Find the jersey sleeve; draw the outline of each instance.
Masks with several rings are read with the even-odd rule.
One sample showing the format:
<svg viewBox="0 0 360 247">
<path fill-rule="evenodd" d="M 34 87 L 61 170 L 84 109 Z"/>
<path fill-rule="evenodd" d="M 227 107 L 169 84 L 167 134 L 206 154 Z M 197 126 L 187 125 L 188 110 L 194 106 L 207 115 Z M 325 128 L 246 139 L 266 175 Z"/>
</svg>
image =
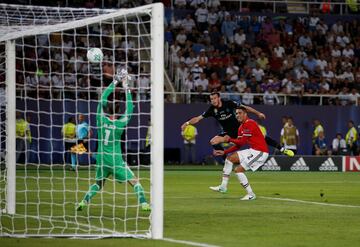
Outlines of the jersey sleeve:
<svg viewBox="0 0 360 247">
<path fill-rule="evenodd" d="M 211 117 L 215 116 L 214 115 L 214 111 L 212 106 L 210 106 L 202 115 L 202 117 L 206 118 Z"/>
<path fill-rule="evenodd" d="M 100 102 L 99 103 L 97 107 L 97 118 L 98 120 L 102 117 L 103 113 L 103 108 L 107 106 L 108 100 L 109 95 L 112 93 L 115 87 L 115 85 L 113 81 L 105 90 L 101 96 Z"/>
<path fill-rule="evenodd" d="M 126 90 L 126 109 L 123 116 L 118 119 L 115 123 L 116 123 L 117 127 L 122 127 L 126 125 L 127 125 L 130 120 L 133 113 L 134 107 L 132 99 L 132 95 L 130 90 Z"/>
</svg>

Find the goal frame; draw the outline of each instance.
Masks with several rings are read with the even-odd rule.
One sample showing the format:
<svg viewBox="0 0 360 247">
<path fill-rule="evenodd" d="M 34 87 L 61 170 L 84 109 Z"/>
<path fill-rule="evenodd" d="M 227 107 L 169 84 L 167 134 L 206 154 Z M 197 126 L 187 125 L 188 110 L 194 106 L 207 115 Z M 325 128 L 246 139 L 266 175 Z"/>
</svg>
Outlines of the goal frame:
<svg viewBox="0 0 360 247">
<path fill-rule="evenodd" d="M 12 215 L 16 215 L 16 113 L 16 64 L 15 41 L 17 38 L 42 34 L 68 30 L 71 23 L 71 29 L 99 22 L 103 20 L 109 19 L 121 16 L 128 16 L 135 15 L 142 12 L 151 12 L 151 31 L 150 35 L 151 41 L 151 75 L 150 79 L 151 89 L 151 124 L 150 128 L 151 134 L 150 184 L 151 204 L 152 209 L 150 219 L 150 238 L 155 239 L 163 239 L 164 198 L 163 194 L 164 190 L 164 161 L 163 157 L 164 147 L 164 44 L 164 5 L 159 3 L 128 9 L 121 9 L 110 13 L 75 21 L 37 28 L 35 34 L 33 29 L 8 34 L 3 36 L 0 41 L 5 41 L 6 45 L 6 95 L 7 99 L 6 118 L 7 119 L 6 126 L 7 130 L 6 143 L 7 150 L 5 159 L 6 163 L 6 213 Z M 10 234 L 9 237 L 71 237 L 100 238 L 97 236 L 87 234 L 81 235 L 61 234 L 40 234 L 36 235 L 24 234 Z M 123 234 L 105 234 L 100 237 L 133 237 L 125 233 Z"/>
</svg>

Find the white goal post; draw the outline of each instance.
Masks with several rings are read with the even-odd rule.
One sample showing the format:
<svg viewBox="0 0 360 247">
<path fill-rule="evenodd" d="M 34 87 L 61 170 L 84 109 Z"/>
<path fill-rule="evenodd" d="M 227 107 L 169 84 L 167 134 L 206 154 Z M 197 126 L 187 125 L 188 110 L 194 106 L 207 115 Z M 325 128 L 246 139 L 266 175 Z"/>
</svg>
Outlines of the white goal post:
<svg viewBox="0 0 360 247">
<path fill-rule="evenodd" d="M 0 4 L 0 30 L 4 35 L 0 35 L 0 43 L 4 44 L 5 56 L 6 111 L 6 136 L 5 161 L 6 167 L 1 170 L 0 179 L 0 236 L 41 237 L 149 237 L 155 239 L 163 239 L 163 203 L 164 163 L 163 159 L 164 117 L 164 7 L 160 3 L 129 9 L 109 10 L 58 8 L 8 5 Z M 138 123 L 126 128 L 130 132 L 134 132 L 137 140 L 127 137 L 126 150 L 130 149 L 130 141 L 136 143 L 135 164 L 131 168 L 139 179 L 149 186 L 143 186 L 151 206 L 151 213 L 145 214 L 141 213 L 131 188 L 125 183 L 119 184 L 109 181 L 103 188 L 112 187 L 110 191 L 101 192 L 93 209 L 82 214 L 75 212 L 75 204 L 79 201 L 94 177 L 94 162 L 88 166 L 84 165 L 75 174 L 68 171 L 65 157 L 63 163 L 57 161 L 66 151 L 60 151 L 54 146 L 64 141 L 57 136 L 66 116 L 82 114 L 88 108 L 87 117 L 92 120 L 95 116 L 95 101 L 92 94 L 99 96 L 106 86 L 104 80 L 104 68 L 99 65 L 99 83 L 97 87 L 90 86 L 82 88 L 78 85 L 94 75 L 93 65 L 86 61 L 76 59 L 95 43 L 100 42 L 99 48 L 105 51 L 105 60 L 119 67 L 126 67 L 130 64 L 138 69 L 129 72 L 134 81 L 131 86 L 136 111 L 134 115 Z M 25 150 L 25 160 L 19 165 L 18 158 L 16 127 L 18 110 L 26 119 L 28 115 L 35 119 L 34 123 L 29 120 L 30 126 L 38 136 L 33 136 L 37 146 Z M 143 133 L 149 127 L 150 135 L 145 137 L 150 143 L 150 165 L 142 165 L 141 156 L 146 151 L 140 151 L 139 145 L 145 140 Z M 150 80 L 149 88 L 144 88 L 138 83 L 143 75 L 148 76 Z M 46 114 L 49 123 L 57 123 L 50 126 L 46 126 L 42 120 Z M 42 151 L 42 142 L 46 142 L 50 146 L 48 151 Z M 52 75 L 60 79 L 60 85 L 53 84 Z M 75 59 L 65 58 L 65 52 L 69 50 L 69 54 L 74 54 Z M 35 59 L 28 61 L 28 53 L 34 54 Z M 53 58 L 54 50 L 63 60 Z M 96 141 L 96 137 L 90 137 L 89 146 Z M 74 86 L 65 84 L 74 78 Z M 145 117 L 149 118 L 149 125 L 144 125 Z M 72 64 L 76 71 L 72 72 L 68 64 Z M 45 37 L 45 42 L 40 44 L 41 37 Z M 28 42 L 26 37 L 35 37 Z M 66 40 L 73 45 L 66 46 Z M 119 185 L 124 191 L 117 191 Z M 119 55 L 124 60 L 118 62 Z M 45 64 L 46 69 L 38 69 Z M 55 119 L 63 119 L 60 124 Z M 135 46 L 129 44 L 134 40 Z M 30 82 L 39 83 L 34 86 Z M 78 40 L 83 46 L 77 45 Z M 67 200 L 74 197 L 75 201 Z M 67 93 L 72 95 L 67 99 Z M 45 108 L 51 111 L 47 114 Z M 131 55 L 127 50 L 132 49 Z M 119 33 L 120 29 L 126 33 Z"/>
</svg>

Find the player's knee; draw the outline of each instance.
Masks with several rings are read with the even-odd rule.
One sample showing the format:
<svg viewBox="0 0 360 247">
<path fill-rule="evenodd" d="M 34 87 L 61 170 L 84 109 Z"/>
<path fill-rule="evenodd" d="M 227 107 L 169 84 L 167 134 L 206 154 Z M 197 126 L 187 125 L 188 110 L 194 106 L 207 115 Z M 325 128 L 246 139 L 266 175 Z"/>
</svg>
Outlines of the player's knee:
<svg viewBox="0 0 360 247">
<path fill-rule="evenodd" d="M 233 163 L 238 163 L 238 158 L 236 153 L 235 153 L 231 154 L 231 155 L 227 157 L 227 161 L 228 160 Z"/>
<path fill-rule="evenodd" d="M 99 186 L 99 190 L 101 190 L 101 189 L 104 185 L 105 184 L 105 180 L 99 180 L 95 182 L 97 183 L 96 184 Z"/>
<path fill-rule="evenodd" d="M 235 173 L 244 173 L 245 171 L 245 170 L 242 166 L 238 166 L 234 169 Z"/>
</svg>

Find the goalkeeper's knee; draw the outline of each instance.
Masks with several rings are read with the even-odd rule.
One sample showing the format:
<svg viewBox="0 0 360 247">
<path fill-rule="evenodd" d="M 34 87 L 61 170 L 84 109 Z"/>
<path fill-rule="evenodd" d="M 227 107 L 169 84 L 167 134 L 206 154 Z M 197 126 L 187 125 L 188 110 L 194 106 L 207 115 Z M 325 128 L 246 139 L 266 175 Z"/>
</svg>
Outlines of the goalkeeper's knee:
<svg viewBox="0 0 360 247">
<path fill-rule="evenodd" d="M 101 190 L 105 183 L 105 179 L 101 180 L 97 180 L 96 182 L 96 186 L 97 184 L 99 188 L 99 190 Z"/>
</svg>

